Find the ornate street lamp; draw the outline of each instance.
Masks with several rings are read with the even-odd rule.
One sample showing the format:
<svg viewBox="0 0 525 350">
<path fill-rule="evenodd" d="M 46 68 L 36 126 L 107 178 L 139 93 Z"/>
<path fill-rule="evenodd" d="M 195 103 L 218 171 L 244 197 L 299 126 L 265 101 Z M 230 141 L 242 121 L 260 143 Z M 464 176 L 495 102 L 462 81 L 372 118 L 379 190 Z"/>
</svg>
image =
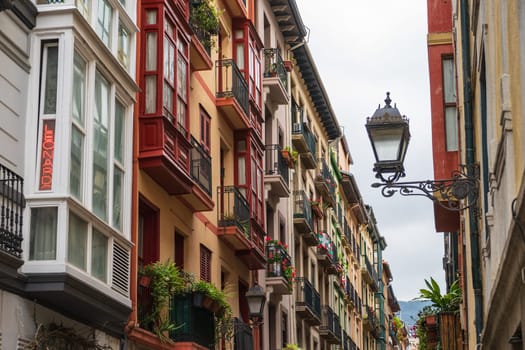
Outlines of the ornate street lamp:
<svg viewBox="0 0 525 350">
<path fill-rule="evenodd" d="M 260 350 L 260 326 L 263 322 L 263 313 L 266 300 L 266 294 L 263 288 L 256 283 L 247 291 L 245 295 L 248 303 L 249 313 L 249 317 L 252 322 L 253 336 L 253 350 Z"/>
<path fill-rule="evenodd" d="M 252 320 L 254 324 L 261 322 L 263 317 L 263 312 L 266 300 L 266 294 L 262 287 L 256 284 L 247 291 L 245 295 L 247 299 L 249 311 L 249 316 L 251 320 Z"/>
<path fill-rule="evenodd" d="M 374 183 L 371 187 L 380 188 L 384 197 L 391 197 L 397 192 L 404 196 L 416 195 L 427 197 L 446 209 L 458 211 L 465 209 L 477 202 L 479 187 L 479 164 L 470 164 L 471 170 L 462 165 L 462 171 L 455 171 L 450 179 L 406 182 L 397 182 L 400 178 L 405 176 L 404 160 L 410 137 L 408 118 L 400 113 L 396 106 L 391 106 L 390 92 L 387 92 L 387 97 L 383 108 L 378 107 L 372 117 L 367 118 L 366 127 L 376 160 L 373 169 L 376 173 L 376 178 L 380 179 L 382 183 Z M 466 205 L 462 205 L 461 200 L 468 199 Z M 473 175 L 467 175 L 466 171 Z"/>
</svg>

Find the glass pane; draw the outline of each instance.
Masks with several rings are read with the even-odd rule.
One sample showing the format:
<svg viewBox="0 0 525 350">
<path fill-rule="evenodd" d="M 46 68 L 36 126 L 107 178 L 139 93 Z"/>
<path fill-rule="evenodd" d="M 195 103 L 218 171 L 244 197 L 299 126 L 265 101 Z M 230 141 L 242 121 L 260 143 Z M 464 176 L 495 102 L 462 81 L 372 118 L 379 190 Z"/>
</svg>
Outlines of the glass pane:
<svg viewBox="0 0 525 350">
<path fill-rule="evenodd" d="M 72 114 L 73 118 L 83 126 L 84 124 L 85 93 L 85 67 L 86 65 L 83 59 L 77 54 L 75 54 L 74 63 L 73 89 Z"/>
<path fill-rule="evenodd" d="M 92 206 L 95 214 L 105 220 L 107 217 L 107 187 L 108 176 L 107 172 L 108 166 L 108 130 L 109 108 L 109 86 L 102 76 L 97 72 L 95 83 L 95 117 L 93 123 L 94 136 L 93 151 L 93 191 Z"/>
<path fill-rule="evenodd" d="M 154 10 L 148 10 L 146 15 L 147 19 L 147 21 L 146 19 L 147 24 L 156 24 L 156 16 L 157 12 Z"/>
<path fill-rule="evenodd" d="M 237 44 L 236 49 L 236 63 L 239 69 L 243 70 L 244 68 L 244 44 L 240 43 L 242 44 Z"/>
<path fill-rule="evenodd" d="M 46 75 L 44 95 L 44 114 L 56 114 L 57 85 L 58 57 L 58 46 L 54 45 L 55 46 L 46 46 L 45 52 L 46 64 Z"/>
<path fill-rule="evenodd" d="M 113 199 L 113 226 L 121 231 L 122 227 L 122 198 L 123 194 L 122 187 L 124 173 L 117 167 L 114 168 Z"/>
<path fill-rule="evenodd" d="M 164 38 L 164 77 L 173 85 L 175 81 L 174 76 L 175 75 L 174 71 L 175 67 L 174 68 L 175 56 L 175 48 L 172 42 L 168 38 Z"/>
<path fill-rule="evenodd" d="M 77 216 L 70 212 L 69 219 L 68 247 L 68 252 L 67 261 L 73 265 L 82 269 L 82 270 L 86 270 L 87 248 L 87 236 L 88 224 Z"/>
<path fill-rule="evenodd" d="M 127 67 L 128 63 L 129 51 L 129 34 L 125 27 L 120 22 L 119 26 L 119 30 L 118 51 L 118 58 L 121 63 L 125 66 Z"/>
<path fill-rule="evenodd" d="M 458 131 L 457 126 L 456 107 L 448 107 L 445 109 L 446 137 L 446 145 L 447 151 L 458 151 Z"/>
<path fill-rule="evenodd" d="M 452 58 L 448 58 L 443 60 L 443 81 L 444 97 L 445 103 L 456 103 L 456 91 L 454 75 L 455 75 L 454 70 L 454 62 Z"/>
<path fill-rule="evenodd" d="M 393 161 L 398 160 L 399 151 L 402 135 L 403 129 L 399 128 L 400 129 L 386 130 L 378 129 L 371 131 L 374 142 L 377 155 L 378 161 Z"/>
<path fill-rule="evenodd" d="M 79 131 L 77 127 L 73 126 L 72 128 L 71 143 L 71 148 L 70 161 L 71 165 L 70 172 L 70 191 L 71 195 L 80 200 L 82 200 L 82 178 L 83 172 L 82 168 L 83 148 L 84 135 Z"/>
<path fill-rule="evenodd" d="M 106 282 L 107 278 L 107 249 L 108 241 L 107 237 L 98 231 L 94 229 L 92 237 L 92 246 L 91 269 L 91 275 L 105 282 Z"/>
<path fill-rule="evenodd" d="M 103 42 L 109 47 L 110 45 L 111 25 L 112 13 L 112 9 L 108 2 L 104 0 L 98 0 L 98 10 L 97 29 L 97 33 Z"/>
<path fill-rule="evenodd" d="M 31 208 L 30 239 L 30 245 L 29 260 L 56 260 L 57 228 L 57 207 L 43 207 L 41 208 Z"/>
<path fill-rule="evenodd" d="M 242 39 L 244 33 L 242 29 L 239 29 L 234 31 L 234 38 L 237 39 Z"/>
<path fill-rule="evenodd" d="M 173 111 L 173 97 L 174 93 L 173 89 L 169 84 L 165 82 L 164 84 L 163 99 L 163 104 L 166 110 L 170 112 L 171 114 Z M 171 115 L 170 118 L 171 120 Z"/>
<path fill-rule="evenodd" d="M 145 96 L 145 113 L 154 113 L 156 110 L 156 94 L 157 96 L 156 87 L 156 76 L 152 75 L 148 75 L 150 76 L 146 76 L 145 83 L 146 87 Z"/>
<path fill-rule="evenodd" d="M 123 105 L 117 100 L 115 103 L 115 115 L 114 138 L 114 155 L 115 159 L 122 164 L 123 163 L 124 131 L 123 129 L 124 125 L 124 119 L 125 109 Z"/>
<path fill-rule="evenodd" d="M 156 69 L 157 49 L 157 33 L 155 32 L 147 32 L 146 35 L 146 71 L 152 71 Z"/>
<path fill-rule="evenodd" d="M 245 185 L 246 183 L 246 167 L 245 158 L 244 156 L 240 156 L 239 158 L 238 156 L 238 185 Z"/>
<path fill-rule="evenodd" d="M 184 59 L 179 55 L 178 59 L 177 70 L 177 81 L 178 91 L 179 97 L 185 100 L 186 100 L 187 96 L 187 65 Z"/>
<path fill-rule="evenodd" d="M 186 119 L 186 105 L 184 101 L 179 98 L 177 101 L 177 117 L 178 127 L 182 127 L 184 135 L 187 130 Z"/>
</svg>

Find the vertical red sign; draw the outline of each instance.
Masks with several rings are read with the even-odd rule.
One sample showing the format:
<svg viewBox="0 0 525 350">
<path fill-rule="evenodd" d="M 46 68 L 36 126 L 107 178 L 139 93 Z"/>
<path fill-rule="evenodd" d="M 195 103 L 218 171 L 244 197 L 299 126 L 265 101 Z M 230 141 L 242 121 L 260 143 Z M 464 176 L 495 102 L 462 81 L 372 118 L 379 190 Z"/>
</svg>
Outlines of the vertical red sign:
<svg viewBox="0 0 525 350">
<path fill-rule="evenodd" d="M 40 179 L 39 184 L 39 190 L 51 190 L 52 186 L 53 164 L 55 139 L 54 141 L 55 131 L 55 120 L 45 120 L 43 124 L 42 134 L 41 153 Z"/>
</svg>

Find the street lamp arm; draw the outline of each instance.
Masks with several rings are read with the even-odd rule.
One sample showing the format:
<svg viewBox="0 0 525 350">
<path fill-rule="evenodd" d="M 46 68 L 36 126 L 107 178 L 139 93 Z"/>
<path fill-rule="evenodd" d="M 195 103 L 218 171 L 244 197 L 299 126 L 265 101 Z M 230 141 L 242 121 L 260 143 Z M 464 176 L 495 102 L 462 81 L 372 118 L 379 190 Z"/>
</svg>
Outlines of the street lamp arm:
<svg viewBox="0 0 525 350">
<path fill-rule="evenodd" d="M 477 202 L 479 189 L 479 165 L 475 164 L 468 171 L 465 166 L 463 171 L 455 171 L 450 179 L 403 182 L 395 182 L 400 178 L 395 176 L 385 179 L 381 177 L 384 182 L 371 184 L 375 188 L 381 188 L 381 192 L 384 197 L 391 197 L 398 192 L 403 196 L 423 196 L 428 198 L 447 210 L 460 211 L 468 208 Z M 461 204 L 463 199 L 468 199 L 464 206 Z"/>
</svg>

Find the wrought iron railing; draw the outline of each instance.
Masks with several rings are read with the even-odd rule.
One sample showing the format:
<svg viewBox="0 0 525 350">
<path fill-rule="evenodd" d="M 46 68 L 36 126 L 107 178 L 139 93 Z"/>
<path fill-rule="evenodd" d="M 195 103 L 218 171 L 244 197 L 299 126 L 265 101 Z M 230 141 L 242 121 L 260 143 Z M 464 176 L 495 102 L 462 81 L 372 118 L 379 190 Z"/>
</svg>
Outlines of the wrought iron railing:
<svg viewBox="0 0 525 350">
<path fill-rule="evenodd" d="M 253 350 L 253 338 L 252 331 L 249 325 L 244 323 L 240 319 L 236 318 L 234 320 L 234 350 Z"/>
<path fill-rule="evenodd" d="M 296 295 L 295 299 L 297 303 L 302 303 L 306 306 L 311 310 L 313 314 L 320 318 L 321 316 L 320 296 L 311 283 L 304 277 L 296 277 L 294 283 L 295 281 L 295 288 L 294 288 Z"/>
<path fill-rule="evenodd" d="M 191 151 L 191 173 L 192 177 L 203 190 L 211 197 L 212 174 L 211 159 L 209 154 L 196 139 L 192 137 L 191 142 L 193 147 Z"/>
<path fill-rule="evenodd" d="M 288 284 L 291 284 L 292 272 L 291 258 L 287 251 L 281 244 L 269 241 L 266 247 L 267 269 L 267 277 L 283 277 L 287 280 Z"/>
<path fill-rule="evenodd" d="M 171 323 L 176 325 L 176 328 L 170 332 L 170 338 L 177 342 L 193 342 L 201 345 L 207 348 L 214 348 L 215 342 L 215 322 L 213 312 L 205 308 L 194 306 L 192 293 L 184 295 L 176 296 L 171 298 L 169 315 Z"/>
<path fill-rule="evenodd" d="M 25 199 L 23 193 L 23 179 L 19 176 L 4 166 L 0 164 L 0 250 L 17 258 L 21 258 L 22 254 L 22 249 L 21 245 L 22 241 L 23 209 L 25 206 Z"/>
<path fill-rule="evenodd" d="M 377 284 L 378 280 L 377 272 L 376 271 L 373 266 L 370 262 L 367 255 L 363 255 L 363 260 L 365 264 L 367 270 L 370 275 L 372 280 L 374 284 Z"/>
<path fill-rule="evenodd" d="M 264 66 L 264 77 L 269 77 L 278 76 L 284 88 L 287 89 L 287 83 L 288 79 L 286 70 L 280 52 L 279 48 L 271 48 L 269 49 L 264 49 L 264 59 L 265 57 Z"/>
<path fill-rule="evenodd" d="M 302 190 L 300 191 L 294 191 L 294 218 L 304 218 L 310 225 L 313 229 L 313 221 L 311 205 L 306 193 Z"/>
<path fill-rule="evenodd" d="M 292 124 L 292 134 L 302 134 L 304 138 L 309 150 L 312 154 L 315 159 L 316 157 L 316 140 L 307 123 L 300 121 L 302 122 L 296 122 Z"/>
<path fill-rule="evenodd" d="M 215 30 L 211 30 L 204 29 L 202 23 L 198 23 L 201 21 L 205 10 L 207 16 L 204 17 L 214 18 L 215 14 L 211 13 L 211 9 L 209 7 L 201 5 L 203 0 L 192 0 L 190 3 L 190 19 L 189 23 L 193 31 L 205 49 L 207 53 L 211 56 L 211 50 L 213 42 L 211 36 L 218 33 L 219 27 Z"/>
<path fill-rule="evenodd" d="M 151 317 L 151 313 L 153 308 L 153 299 L 151 293 L 151 289 L 149 286 L 143 285 L 139 283 L 137 289 L 137 315 L 140 328 L 150 331 L 153 331 L 153 321 Z"/>
<path fill-rule="evenodd" d="M 249 206 L 245 198 L 237 188 L 233 186 L 228 186 L 220 187 L 217 188 L 217 197 L 219 202 L 218 221 L 219 227 L 237 226 L 241 230 L 242 230 L 249 240 L 251 235 L 250 222 L 250 213 Z"/>
<path fill-rule="evenodd" d="M 334 202 L 335 200 L 335 195 L 337 183 L 336 182 L 330 171 L 328 166 L 324 158 L 319 158 L 319 166 L 318 171 L 319 169 L 318 177 L 321 178 L 325 182 L 328 189 L 329 193 L 333 200 Z"/>
<path fill-rule="evenodd" d="M 266 145 L 265 148 L 265 175 L 280 175 L 283 179 L 287 185 L 289 181 L 289 167 L 282 154 L 282 149 L 280 145 L 276 144 Z"/>
<path fill-rule="evenodd" d="M 347 217 L 343 218 L 343 233 L 346 238 L 349 245 L 350 246 L 352 246 L 352 232 L 349 225 L 347 219 L 345 218 Z"/>
<path fill-rule="evenodd" d="M 321 324 L 319 327 L 319 331 L 328 331 L 333 333 L 337 339 L 341 340 L 341 329 L 339 316 L 333 311 L 331 307 L 327 305 L 323 305 L 321 308 Z"/>
<path fill-rule="evenodd" d="M 216 61 L 215 67 L 216 69 L 216 85 L 217 83 L 216 94 L 217 97 L 234 97 L 242 108 L 246 115 L 248 115 L 248 105 L 249 99 L 248 90 L 248 86 L 242 74 L 233 59 L 224 59 Z"/>
</svg>

